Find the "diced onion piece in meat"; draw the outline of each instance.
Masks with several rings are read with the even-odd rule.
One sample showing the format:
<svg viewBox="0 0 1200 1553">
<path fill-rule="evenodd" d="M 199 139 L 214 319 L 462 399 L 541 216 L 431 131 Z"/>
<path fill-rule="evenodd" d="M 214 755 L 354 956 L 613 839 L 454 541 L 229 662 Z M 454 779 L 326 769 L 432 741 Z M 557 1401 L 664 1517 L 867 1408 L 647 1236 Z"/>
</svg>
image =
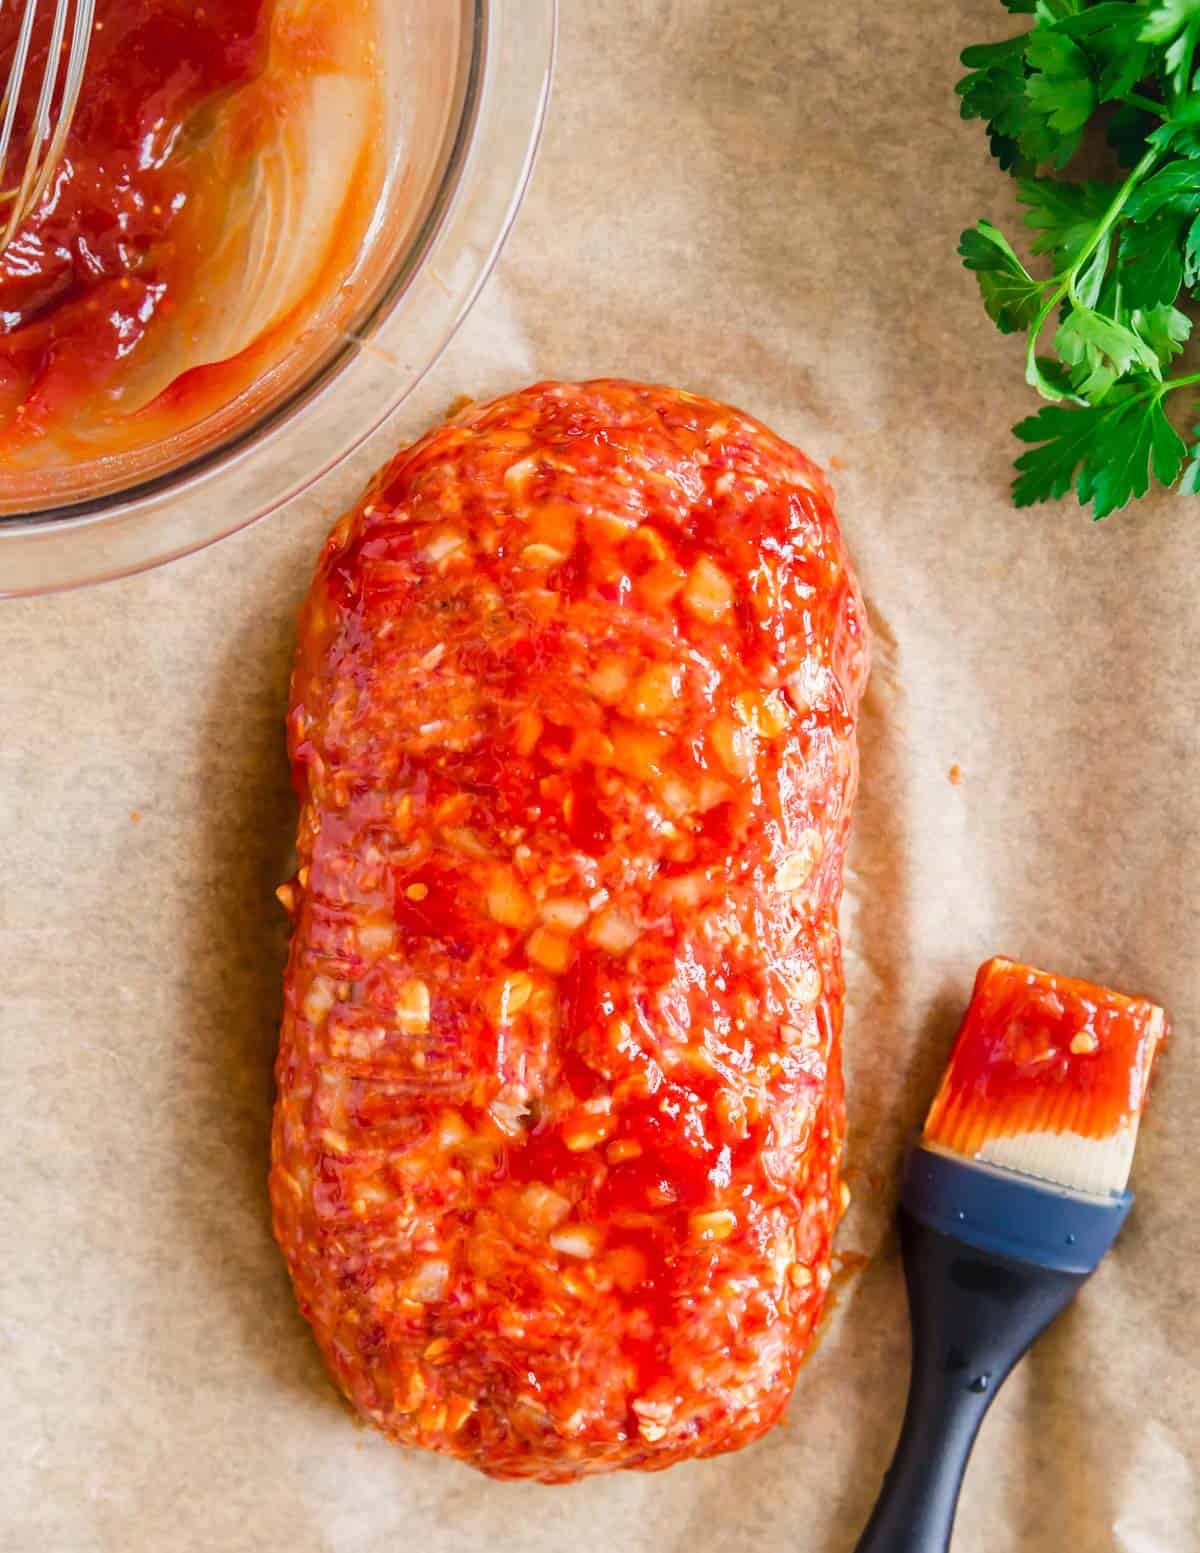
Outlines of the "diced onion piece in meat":
<svg viewBox="0 0 1200 1553">
<path fill-rule="evenodd" d="M 514 1211 L 517 1218 L 530 1231 L 539 1235 L 545 1235 L 562 1223 L 570 1214 L 572 1206 L 570 1200 L 542 1183 L 534 1182 L 524 1187 Z"/>
<path fill-rule="evenodd" d="M 794 849 L 782 861 L 776 873 L 775 889 L 783 894 L 794 893 L 803 889 L 808 882 L 816 865 L 820 860 L 823 849 L 822 836 L 814 829 L 809 829 L 801 834 Z"/>
<path fill-rule="evenodd" d="M 504 486 L 511 495 L 519 499 L 524 497 L 539 471 L 539 460 L 535 457 L 526 457 L 514 461 L 504 473 L 503 480 Z"/>
<path fill-rule="evenodd" d="M 485 1011 L 492 1022 L 498 1026 L 505 1025 L 523 1010 L 529 1002 L 534 989 L 534 982 L 528 974 L 523 972 L 514 972 L 498 979 L 487 989 L 482 999 Z"/>
<path fill-rule="evenodd" d="M 623 954 L 637 942 L 641 931 L 634 919 L 626 912 L 614 905 L 607 908 L 593 921 L 588 934 L 589 940 L 598 947 L 615 956 Z"/>
<path fill-rule="evenodd" d="M 418 978 L 409 978 L 399 989 L 395 1009 L 397 1023 L 400 1029 L 409 1034 L 427 1033 L 430 1023 L 431 1003 L 429 991 L 425 982 Z"/>
<path fill-rule="evenodd" d="M 784 980 L 790 997 L 794 1002 L 807 1006 L 815 1004 L 820 997 L 822 989 L 822 978 L 819 969 L 814 965 L 801 965 L 784 973 Z"/>
<path fill-rule="evenodd" d="M 613 728 L 614 762 L 618 769 L 647 783 L 652 783 L 664 773 L 671 736 L 660 729 L 641 728 L 631 723 L 619 722 Z"/>
<path fill-rule="evenodd" d="M 548 897 L 541 905 L 540 914 L 543 921 L 549 926 L 570 932 L 582 926 L 589 916 L 589 909 L 586 901 L 575 897 Z"/>
<path fill-rule="evenodd" d="M 673 561 L 663 561 L 652 566 L 637 580 L 636 590 L 639 597 L 646 606 L 657 611 L 665 610 L 684 588 L 689 575 Z"/>
<path fill-rule="evenodd" d="M 617 1118 L 607 1114 L 600 1114 L 579 1106 L 567 1118 L 563 1125 L 563 1143 L 569 1151 L 579 1153 L 590 1149 L 607 1140 L 616 1128 Z"/>
<path fill-rule="evenodd" d="M 575 508 L 565 502 L 542 502 L 537 505 L 532 514 L 529 530 L 530 539 L 553 550 L 565 559 L 571 552 L 575 544 L 578 520 Z"/>
<path fill-rule="evenodd" d="M 535 914 L 534 903 L 511 869 L 499 866 L 493 871 L 487 894 L 487 910 L 493 920 L 505 926 L 521 929 L 526 927 L 533 921 Z"/>
<path fill-rule="evenodd" d="M 694 1237 L 704 1241 L 722 1241 L 729 1238 L 737 1227 L 736 1215 L 730 1210 L 721 1209 L 693 1214 L 690 1219 L 690 1227 Z"/>
<path fill-rule="evenodd" d="M 791 710 L 784 696 L 778 690 L 764 693 L 749 692 L 739 695 L 735 700 L 735 709 L 742 722 L 754 732 L 769 739 L 777 736 L 785 730 L 791 720 Z"/>
<path fill-rule="evenodd" d="M 678 708 L 683 679 L 682 671 L 678 666 L 664 663 L 654 665 L 642 672 L 633 683 L 625 699 L 624 706 L 628 715 L 642 721 L 658 723 Z"/>
<path fill-rule="evenodd" d="M 440 1114 L 437 1122 L 436 1137 L 439 1148 L 445 1152 L 462 1146 L 469 1141 L 471 1134 L 462 1117 L 458 1112 L 447 1109 Z"/>
<path fill-rule="evenodd" d="M 450 1271 L 448 1263 L 437 1259 L 430 1259 L 419 1266 L 409 1285 L 413 1298 L 423 1302 L 433 1303 L 443 1299 L 449 1283 Z"/>
<path fill-rule="evenodd" d="M 536 746 L 544 728 L 544 720 L 535 709 L 528 707 L 521 711 L 514 728 L 513 743 L 517 753 L 522 756 L 528 756 Z"/>
<path fill-rule="evenodd" d="M 503 1133 L 511 1137 L 518 1137 L 524 1130 L 524 1122 L 529 1113 L 529 1107 L 525 1101 L 502 1092 L 490 1102 L 487 1109 L 490 1116 Z"/>
<path fill-rule="evenodd" d="M 554 974 L 560 974 L 566 970 L 571 955 L 571 940 L 569 936 L 551 929 L 538 927 L 526 940 L 526 953 L 532 961 Z"/>
<path fill-rule="evenodd" d="M 521 560 L 527 566 L 539 569 L 549 569 L 562 564 L 567 558 L 568 553 L 546 544 L 535 542 L 524 547 L 521 552 Z"/>
<path fill-rule="evenodd" d="M 602 1242 L 602 1236 L 598 1227 L 590 1224 L 566 1226 L 551 1233 L 548 1238 L 552 1248 L 565 1255 L 580 1259 L 590 1258 L 595 1255 Z"/>
<path fill-rule="evenodd" d="M 387 953 L 393 947 L 395 932 L 393 924 L 389 922 L 367 922 L 358 928 L 358 939 L 360 950 L 366 955 L 377 957 Z"/>
<path fill-rule="evenodd" d="M 324 976 L 315 976 L 310 984 L 302 1005 L 302 1012 L 306 1020 L 314 1026 L 321 1026 L 336 1000 L 336 983 Z"/>
<path fill-rule="evenodd" d="M 435 565 L 443 562 L 466 546 L 466 536 L 458 529 L 443 527 L 435 530 L 422 548 L 422 556 L 429 563 Z"/>
<path fill-rule="evenodd" d="M 648 1443 L 655 1443 L 666 1436 L 672 1417 L 672 1408 L 670 1403 L 640 1399 L 632 1402 L 632 1408 L 638 1420 L 638 1433 Z"/>
<path fill-rule="evenodd" d="M 669 909 L 694 912 L 712 893 L 712 885 L 707 875 L 700 870 L 692 873 L 667 879 L 659 887 L 659 897 Z"/>
<path fill-rule="evenodd" d="M 695 616 L 706 621 L 715 622 L 724 618 L 732 608 L 734 596 L 732 585 L 726 575 L 709 558 L 702 556 L 693 566 L 682 596 L 685 607 Z"/>
<path fill-rule="evenodd" d="M 752 774 L 754 765 L 754 747 L 753 736 L 749 729 L 727 716 L 721 715 L 714 719 L 708 730 L 708 738 L 721 764 L 729 774 L 744 781 Z"/>
<path fill-rule="evenodd" d="M 588 687 L 597 699 L 609 705 L 615 704 L 622 696 L 632 676 L 632 668 L 629 663 L 619 657 L 607 657 L 597 664 L 589 677 Z"/>
</svg>

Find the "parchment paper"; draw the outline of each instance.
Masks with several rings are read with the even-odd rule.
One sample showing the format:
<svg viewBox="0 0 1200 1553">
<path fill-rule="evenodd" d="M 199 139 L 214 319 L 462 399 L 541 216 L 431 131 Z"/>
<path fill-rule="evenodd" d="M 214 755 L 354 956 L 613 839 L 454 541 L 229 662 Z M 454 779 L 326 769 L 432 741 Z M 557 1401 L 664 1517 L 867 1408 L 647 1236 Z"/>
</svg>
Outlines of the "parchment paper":
<svg viewBox="0 0 1200 1553">
<path fill-rule="evenodd" d="M 926 0 L 919 6 L 821 0 L 565 0 L 559 81 L 543 158 L 515 236 L 477 311 L 416 399 L 352 466 L 279 518 L 169 570 L 90 592 L 0 608 L 0 1139 L 0 1548 L 5 1553 L 395 1553 L 516 1553 L 850 1553 L 898 1429 L 908 1359 L 904 1296 L 891 1225 L 897 1153 L 929 1102 L 978 961 L 998 950 L 1158 997 L 1175 1018 L 1136 1162 L 1137 1209 L 1121 1240 L 1079 1302 L 1012 1378 L 987 1421 L 965 1487 L 954 1553 L 1186 1553 L 1200 1547 L 1200 1327 L 1192 1294 L 1200 1263 L 1194 1142 L 1200 1089 L 1195 881 L 1199 868 L 1200 507 L 1162 498 L 1096 528 L 1073 505 L 1014 513 L 1007 501 L 1010 424 L 1030 407 L 1015 345 L 992 332 L 953 254 L 959 228 L 984 213 L 1015 223 L 1012 196 L 952 98 L 959 48 L 1013 26 L 989 0 Z M 270 1237 L 264 1179 L 285 927 L 271 892 L 286 871 L 294 819 L 281 728 L 296 609 L 325 529 L 377 464 L 464 391 L 481 396 L 543 376 L 605 373 L 672 381 L 743 404 L 835 469 L 843 522 L 873 607 L 877 662 L 862 729 L 863 784 L 847 903 L 852 1213 L 841 1246 L 871 1259 L 845 1281 L 829 1334 L 801 1378 L 786 1425 L 746 1453 L 653 1476 L 623 1475 L 568 1488 L 499 1485 L 358 1430 L 328 1387 Z"/>
</svg>

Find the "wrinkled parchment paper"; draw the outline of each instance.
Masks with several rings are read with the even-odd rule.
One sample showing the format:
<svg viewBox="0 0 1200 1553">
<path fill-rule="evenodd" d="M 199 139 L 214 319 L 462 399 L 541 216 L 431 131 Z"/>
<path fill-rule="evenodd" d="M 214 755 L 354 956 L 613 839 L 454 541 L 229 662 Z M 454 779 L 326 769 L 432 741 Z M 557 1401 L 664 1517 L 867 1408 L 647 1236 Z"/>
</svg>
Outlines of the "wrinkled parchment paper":
<svg viewBox="0 0 1200 1553">
<path fill-rule="evenodd" d="M 918 7 L 836 0 L 565 0 L 558 87 L 544 153 L 516 234 L 478 309 L 416 399 L 352 466 L 280 517 L 165 571 L 85 593 L 0 607 L 0 1549 L 5 1553 L 480 1553 L 726 1553 L 851 1553 L 897 1432 L 908 1363 L 904 1296 L 891 1223 L 898 1151 L 930 1099 L 978 961 L 998 950 L 1159 998 L 1175 1020 L 1137 1157 L 1135 1215 L 1086 1293 L 1007 1385 L 985 1426 L 966 1483 L 953 1553 L 1187 1553 L 1200 1547 L 1200 1324 L 1192 1291 L 1200 1263 L 1195 1147 L 1200 1088 L 1195 880 L 1200 872 L 1200 507 L 1162 498 L 1096 528 L 1073 506 L 1015 513 L 1008 504 L 1009 425 L 1029 408 L 1015 345 L 991 331 L 953 254 L 959 228 L 984 213 L 1014 223 L 1012 195 L 954 109 L 957 49 L 1012 26 L 990 0 L 926 0 Z M 353 1424 L 327 1384 L 269 1234 L 265 1170 L 285 924 L 271 891 L 287 872 L 293 823 L 281 729 L 296 610 L 325 530 L 374 467 L 464 391 L 486 395 L 543 376 L 610 373 L 665 380 L 738 402 L 834 467 L 843 523 L 873 608 L 877 661 L 862 728 L 863 779 L 847 904 L 852 1208 L 841 1245 L 871 1259 L 843 1281 L 835 1320 L 800 1381 L 785 1425 L 746 1453 L 653 1476 L 623 1475 L 559 1489 L 493 1484 L 456 1464 L 398 1450 Z"/>
</svg>

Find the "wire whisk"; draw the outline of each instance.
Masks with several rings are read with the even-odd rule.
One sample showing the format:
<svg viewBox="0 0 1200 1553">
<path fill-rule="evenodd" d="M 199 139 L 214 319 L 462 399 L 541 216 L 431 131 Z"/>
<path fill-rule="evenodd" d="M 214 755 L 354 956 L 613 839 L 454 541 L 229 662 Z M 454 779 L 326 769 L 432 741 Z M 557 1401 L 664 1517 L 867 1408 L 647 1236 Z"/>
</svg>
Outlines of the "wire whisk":
<svg viewBox="0 0 1200 1553">
<path fill-rule="evenodd" d="M 42 0 L 23 0 L 24 8 L 0 106 L 0 254 L 9 245 L 17 231 L 39 203 L 60 160 L 78 102 L 92 36 L 95 0 L 54 0 L 42 77 L 27 134 L 23 167 L 9 171 L 21 101 L 26 92 L 26 76 L 35 74 L 29 63 Z M 8 1 L 0 0 L 0 12 Z"/>
</svg>

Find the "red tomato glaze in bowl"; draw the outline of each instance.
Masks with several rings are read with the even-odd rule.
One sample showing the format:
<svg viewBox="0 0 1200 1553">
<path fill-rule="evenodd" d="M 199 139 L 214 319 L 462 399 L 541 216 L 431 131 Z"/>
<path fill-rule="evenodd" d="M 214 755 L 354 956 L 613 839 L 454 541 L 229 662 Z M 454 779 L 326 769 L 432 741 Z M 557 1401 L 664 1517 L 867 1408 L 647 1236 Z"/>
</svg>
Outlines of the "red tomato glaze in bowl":
<svg viewBox="0 0 1200 1553">
<path fill-rule="evenodd" d="M 0 485 L 21 473 L 108 457 L 159 441 L 214 410 L 248 386 L 343 278 L 370 216 L 372 154 L 367 133 L 372 9 L 369 0 L 203 0 L 99 0 L 83 89 L 64 154 L 38 207 L 0 257 Z M 316 117 L 329 113 L 340 92 L 344 103 L 357 92 L 360 123 L 332 193 L 307 204 L 304 146 Z M 45 64 L 50 7 L 43 7 L 5 183 L 14 183 L 23 163 L 25 131 Z M 6 75 L 16 42 L 22 7 L 0 7 L 0 75 Z M 322 227 L 308 243 L 302 265 L 280 263 L 291 226 Z"/>
</svg>

